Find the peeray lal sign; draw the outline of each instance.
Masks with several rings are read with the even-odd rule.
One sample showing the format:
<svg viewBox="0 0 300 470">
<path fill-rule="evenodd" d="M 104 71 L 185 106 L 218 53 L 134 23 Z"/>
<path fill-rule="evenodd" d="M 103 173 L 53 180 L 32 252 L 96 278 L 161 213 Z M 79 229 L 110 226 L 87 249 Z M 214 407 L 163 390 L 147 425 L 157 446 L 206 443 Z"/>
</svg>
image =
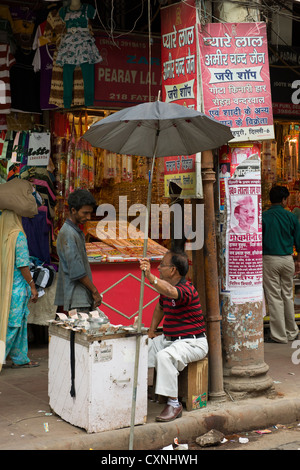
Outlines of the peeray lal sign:
<svg viewBox="0 0 300 470">
<path fill-rule="evenodd" d="M 151 50 L 151 58 L 149 58 L 149 51 L 148 38 L 144 36 L 122 36 L 113 40 L 104 33 L 98 32 L 95 35 L 95 41 L 99 51 L 103 59 L 102 62 L 95 64 L 95 89 L 94 106 L 111 106 L 120 107 L 135 105 L 150 101 L 155 101 L 161 88 L 161 61 L 160 40 L 153 38 Z"/>
<path fill-rule="evenodd" d="M 235 138 L 230 142 L 253 140 L 268 140 L 274 138 L 273 118 L 266 31 L 266 26 L 264 22 L 256 23 L 214 23 L 203 26 L 199 25 L 200 57 L 204 112 L 217 120 L 230 127 Z"/>
</svg>

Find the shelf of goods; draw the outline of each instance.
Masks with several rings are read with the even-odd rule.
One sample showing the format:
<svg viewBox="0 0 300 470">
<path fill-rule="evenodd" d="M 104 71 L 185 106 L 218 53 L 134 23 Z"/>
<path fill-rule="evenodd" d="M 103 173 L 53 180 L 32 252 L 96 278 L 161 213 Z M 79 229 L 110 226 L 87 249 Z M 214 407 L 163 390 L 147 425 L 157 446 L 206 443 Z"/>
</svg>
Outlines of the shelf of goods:
<svg viewBox="0 0 300 470">
<path fill-rule="evenodd" d="M 109 238 L 99 229 L 98 222 L 88 222 L 86 229 L 89 236 L 92 236 L 96 241 L 86 243 L 87 254 L 89 259 L 94 283 L 98 289 L 103 295 L 103 301 L 100 309 L 107 315 L 112 324 L 132 325 L 134 321 L 134 317 L 138 315 L 141 281 L 141 273 L 139 265 L 139 260 L 143 254 L 143 238 L 125 238 L 125 233 L 117 226 L 116 234 Z M 144 290 L 142 323 L 145 327 L 149 327 L 156 302 L 158 301 L 159 295 L 152 285 L 146 279 Z M 148 238 L 147 251 L 147 256 L 151 261 L 151 272 L 159 278 L 158 265 L 168 249 Z M 128 235 L 128 225 L 125 229 Z"/>
</svg>

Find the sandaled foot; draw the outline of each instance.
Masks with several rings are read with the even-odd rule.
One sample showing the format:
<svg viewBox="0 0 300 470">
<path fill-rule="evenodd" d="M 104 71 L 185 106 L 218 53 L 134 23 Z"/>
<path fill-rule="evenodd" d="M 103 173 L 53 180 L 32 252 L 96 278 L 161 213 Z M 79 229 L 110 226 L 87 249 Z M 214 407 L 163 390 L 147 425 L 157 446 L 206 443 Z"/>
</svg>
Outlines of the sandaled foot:
<svg viewBox="0 0 300 470">
<path fill-rule="evenodd" d="M 13 362 L 12 367 L 13 368 L 27 368 L 38 367 L 40 365 L 39 362 L 34 361 L 30 361 L 30 362 L 23 364 L 14 364 Z"/>
</svg>

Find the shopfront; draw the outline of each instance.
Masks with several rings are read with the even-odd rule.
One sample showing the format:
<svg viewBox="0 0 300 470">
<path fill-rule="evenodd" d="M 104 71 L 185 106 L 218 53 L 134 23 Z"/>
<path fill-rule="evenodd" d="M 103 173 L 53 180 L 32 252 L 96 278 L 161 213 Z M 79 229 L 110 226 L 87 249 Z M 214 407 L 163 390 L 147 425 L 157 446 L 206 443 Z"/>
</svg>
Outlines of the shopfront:
<svg viewBox="0 0 300 470">
<path fill-rule="evenodd" d="M 65 32 L 65 25 L 59 13 L 61 6 L 59 1 L 30 14 L 27 6 L 21 9 L 13 3 L 0 10 L 7 31 L 6 40 L 3 50 L 8 58 L 5 62 L 6 73 L 11 79 L 5 105 L 1 111 L 1 139 L 0 175 L 2 183 L 14 177 L 29 179 L 35 186 L 41 198 L 38 217 L 24 221 L 30 241 L 30 254 L 39 266 L 47 264 L 57 270 L 58 260 L 55 247 L 57 235 L 67 216 L 67 197 L 76 188 L 89 188 L 96 200 L 99 214 L 105 215 L 105 207 L 109 204 L 116 222 L 116 232 L 109 233 L 109 225 L 96 228 L 101 217 L 94 215 L 91 223 L 84 227 L 87 252 L 91 264 L 94 282 L 104 297 L 102 308 L 113 324 L 131 325 L 138 312 L 140 284 L 140 272 L 138 260 L 142 254 L 143 241 L 140 229 L 129 230 L 131 220 L 137 220 L 140 212 L 137 205 L 146 206 L 150 162 L 147 158 L 133 155 L 117 155 L 98 148 L 92 148 L 82 137 L 91 124 L 120 109 L 156 99 L 161 86 L 160 39 L 153 38 L 149 52 L 149 38 L 145 35 L 123 35 L 119 38 L 111 38 L 106 33 L 93 28 L 93 20 L 89 18 L 88 27 L 101 59 L 93 64 L 94 79 L 93 100 L 88 102 L 85 91 L 89 86 L 80 65 L 76 66 L 70 86 L 72 90 L 71 106 L 66 107 L 67 99 L 64 93 L 64 67 L 56 61 Z M 29 323 L 47 326 L 49 321 L 55 317 L 57 307 L 53 305 L 56 286 L 55 276 L 52 284 L 42 292 L 38 303 L 30 306 Z M 152 259 L 154 273 L 158 274 L 157 267 L 167 249 L 169 239 L 161 239 L 161 220 L 158 231 L 148 243 L 148 256 Z M 152 204 L 169 203 L 169 198 L 165 195 L 163 159 L 157 159 L 153 184 Z M 148 327 L 158 293 L 146 282 L 144 301 L 143 321 Z M 27 36 L 15 34 L 17 27 L 25 14 L 30 30 Z M 120 205 L 126 208 L 126 234 L 120 224 Z M 31 148 L 34 137 L 39 144 Z"/>
</svg>

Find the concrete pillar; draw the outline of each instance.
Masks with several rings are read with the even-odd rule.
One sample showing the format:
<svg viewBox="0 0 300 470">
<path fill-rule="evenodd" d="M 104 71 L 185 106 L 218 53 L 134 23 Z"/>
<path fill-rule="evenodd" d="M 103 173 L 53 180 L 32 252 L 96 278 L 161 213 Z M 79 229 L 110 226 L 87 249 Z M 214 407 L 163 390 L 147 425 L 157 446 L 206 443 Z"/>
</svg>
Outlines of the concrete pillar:
<svg viewBox="0 0 300 470">
<path fill-rule="evenodd" d="M 263 301 L 259 300 L 255 302 L 235 303 L 234 298 L 225 288 L 224 283 L 220 295 L 220 306 L 222 318 L 222 339 L 223 357 L 224 389 L 232 399 L 236 399 L 259 395 L 269 392 L 273 386 L 273 381 L 268 375 L 269 366 L 264 361 L 263 311 Z M 253 9 L 249 10 L 241 6 L 241 2 L 225 2 L 217 2 L 216 8 L 219 14 L 219 19 L 229 23 L 259 21 L 258 12 Z M 226 269 L 225 261 L 226 241 L 226 204 L 224 213 L 220 215 L 220 226 L 222 230 L 219 237 L 219 245 L 220 277 L 224 282 Z"/>
</svg>

